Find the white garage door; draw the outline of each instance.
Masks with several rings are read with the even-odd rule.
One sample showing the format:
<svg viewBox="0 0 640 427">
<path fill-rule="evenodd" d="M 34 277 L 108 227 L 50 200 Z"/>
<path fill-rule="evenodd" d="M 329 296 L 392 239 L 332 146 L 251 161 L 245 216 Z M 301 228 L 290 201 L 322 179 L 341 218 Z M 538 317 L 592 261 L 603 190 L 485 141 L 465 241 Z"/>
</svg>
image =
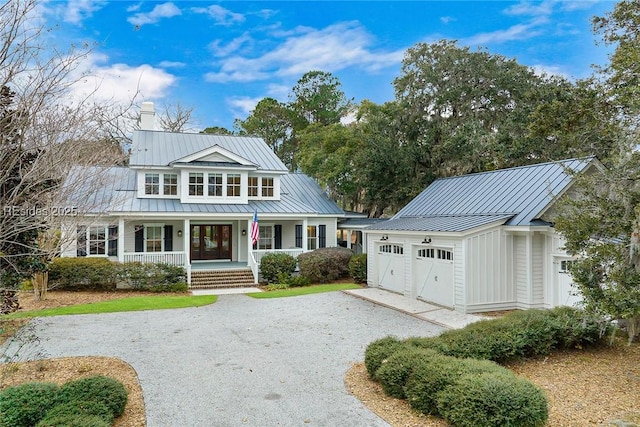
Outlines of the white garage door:
<svg viewBox="0 0 640 427">
<path fill-rule="evenodd" d="M 417 297 L 443 306 L 450 307 L 454 307 L 453 264 L 453 251 L 443 248 L 423 248 L 417 250 L 417 255 L 413 261 L 413 278 Z"/>
<path fill-rule="evenodd" d="M 578 289 L 573 283 L 572 277 L 569 271 L 572 261 L 570 260 L 564 260 L 557 262 L 557 280 L 559 296 L 559 305 L 576 306 L 583 300 Z"/>
<path fill-rule="evenodd" d="M 377 255 L 378 282 L 380 287 L 396 292 L 404 293 L 404 252 L 403 245 L 395 244 L 383 244 L 378 246 Z"/>
</svg>

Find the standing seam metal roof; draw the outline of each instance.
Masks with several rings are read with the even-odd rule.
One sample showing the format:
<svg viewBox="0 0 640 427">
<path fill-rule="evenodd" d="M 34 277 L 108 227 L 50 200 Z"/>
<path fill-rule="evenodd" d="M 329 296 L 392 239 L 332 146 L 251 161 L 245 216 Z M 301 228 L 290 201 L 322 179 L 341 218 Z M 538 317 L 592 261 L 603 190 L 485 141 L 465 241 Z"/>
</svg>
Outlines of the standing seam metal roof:
<svg viewBox="0 0 640 427">
<path fill-rule="evenodd" d="M 403 218 L 426 218 L 443 217 L 458 218 L 488 215 L 503 215 L 509 219 L 505 224 L 512 225 L 532 225 L 543 209 L 568 187 L 572 179 L 567 170 L 580 173 L 593 163 L 594 158 L 585 158 L 538 164 L 494 171 L 439 179 L 435 181 L 394 216 L 392 220 Z"/>
</svg>

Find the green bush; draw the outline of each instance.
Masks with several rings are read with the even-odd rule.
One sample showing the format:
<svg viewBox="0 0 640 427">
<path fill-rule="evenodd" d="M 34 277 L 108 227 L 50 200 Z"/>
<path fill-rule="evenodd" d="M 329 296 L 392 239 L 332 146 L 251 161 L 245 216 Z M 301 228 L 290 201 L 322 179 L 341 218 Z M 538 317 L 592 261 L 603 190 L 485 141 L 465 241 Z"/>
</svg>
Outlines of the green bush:
<svg viewBox="0 0 640 427">
<path fill-rule="evenodd" d="M 401 399 L 405 399 L 405 385 L 414 367 L 423 360 L 431 358 L 439 354 L 433 350 L 419 348 L 411 346 L 406 346 L 400 348 L 382 362 L 380 368 L 376 371 L 375 376 L 382 386 L 384 392 L 389 396 Z"/>
<path fill-rule="evenodd" d="M 77 257 L 79 258 L 57 258 L 52 261 L 49 266 L 49 282 L 58 289 L 71 290 L 91 289 L 92 290 L 111 290 L 115 289 L 118 277 L 117 264 L 112 262 L 105 258 Z"/>
<path fill-rule="evenodd" d="M 543 391 L 525 379 L 519 378 L 510 373 L 499 374 L 493 373 L 484 373 L 480 374 L 468 374 L 461 377 L 453 384 L 438 393 L 438 409 L 443 418 L 452 425 L 462 427 L 492 427 L 497 426 L 530 427 L 544 426 L 548 417 L 548 409 L 546 397 Z"/>
<path fill-rule="evenodd" d="M 286 284 L 291 287 L 299 287 L 308 286 L 310 283 L 309 279 L 303 276 L 297 275 L 291 275 L 284 273 L 278 273 L 278 283 L 282 283 Z"/>
<path fill-rule="evenodd" d="M 91 424 L 87 421 L 93 417 L 97 417 L 109 426 L 113 423 L 113 414 L 111 409 L 101 402 L 95 401 L 74 401 L 60 404 L 52 408 L 40 422 L 35 427 L 61 427 L 71 425 L 77 420 L 85 421 L 87 425 L 102 425 L 100 424 Z"/>
<path fill-rule="evenodd" d="M 289 277 L 295 271 L 297 264 L 296 258 L 286 253 L 280 253 L 270 252 L 263 256 L 260 262 L 260 270 L 264 281 L 268 284 L 276 283 L 279 279 L 279 275 L 283 274 Z M 282 284 L 287 282 L 278 282 Z"/>
<path fill-rule="evenodd" d="M 350 275 L 356 283 L 366 283 L 367 279 L 367 253 L 357 254 L 352 256 L 349 262 L 348 266 Z"/>
<path fill-rule="evenodd" d="M 128 263 L 120 263 L 112 262 L 105 258 L 94 258 L 78 257 L 76 258 L 56 258 L 49 266 L 49 281 L 55 288 L 67 290 L 115 290 L 117 283 L 123 283 L 135 289 L 149 290 L 157 292 L 179 292 L 188 290 L 186 282 L 186 273 L 183 267 L 166 264 L 158 264 L 134 262 Z"/>
<path fill-rule="evenodd" d="M 77 402 L 84 402 L 88 401 L 101 403 L 108 407 L 114 418 L 119 417 L 124 411 L 127 400 L 127 392 L 123 385 L 113 378 L 102 376 L 93 376 L 68 382 L 61 387 L 58 400 L 62 403 Z"/>
<path fill-rule="evenodd" d="M 313 283 L 325 283 L 349 276 L 349 262 L 353 254 L 351 250 L 346 248 L 337 247 L 333 248 L 325 248 L 317 249 L 311 252 L 303 253 L 298 256 L 298 264 L 301 276 L 307 277 Z"/>
<path fill-rule="evenodd" d="M 58 414 L 58 415 L 49 417 L 49 415 L 39 422 L 35 427 L 111 427 L 112 423 L 108 422 L 99 416 L 94 415 L 72 414 Z"/>
<path fill-rule="evenodd" d="M 437 404 L 438 393 L 454 383 L 463 375 L 485 373 L 500 373 L 509 372 L 507 369 L 493 362 L 473 359 L 461 359 L 440 354 L 431 350 L 433 354 L 429 357 L 425 357 L 417 361 L 406 381 L 405 392 L 408 403 L 416 410 L 426 414 L 439 415 Z"/>
<path fill-rule="evenodd" d="M 5 389 L 0 394 L 0 427 L 29 427 L 33 426 L 46 415 L 47 412 L 56 404 L 59 393 L 59 387 L 53 383 L 31 382 Z"/>
<path fill-rule="evenodd" d="M 388 336 L 372 342 L 368 345 L 365 351 L 365 361 L 364 359 L 365 366 L 369 375 L 372 379 L 376 379 L 376 373 L 382 364 L 384 360 L 391 356 L 396 351 L 405 345 L 397 338 L 392 336 Z"/>
</svg>

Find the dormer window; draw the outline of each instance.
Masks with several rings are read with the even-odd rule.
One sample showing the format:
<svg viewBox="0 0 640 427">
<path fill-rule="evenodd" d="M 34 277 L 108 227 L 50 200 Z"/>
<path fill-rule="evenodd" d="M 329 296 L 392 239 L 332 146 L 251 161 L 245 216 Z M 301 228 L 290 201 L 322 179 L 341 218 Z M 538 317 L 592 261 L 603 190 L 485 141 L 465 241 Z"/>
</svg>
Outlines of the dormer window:
<svg viewBox="0 0 640 427">
<path fill-rule="evenodd" d="M 262 197 L 273 197 L 274 193 L 274 180 L 271 176 L 271 178 L 262 177 Z"/>
<path fill-rule="evenodd" d="M 160 179 L 159 174 L 155 173 L 146 173 L 145 176 L 145 194 L 150 195 L 159 195 L 160 184 L 159 186 Z"/>
<path fill-rule="evenodd" d="M 163 187 L 164 195 L 172 195 L 174 196 L 178 194 L 177 192 L 178 184 L 178 179 L 177 174 L 164 174 L 164 183 Z"/>
<path fill-rule="evenodd" d="M 241 193 L 241 174 L 227 174 L 227 197 L 240 197 Z"/>
<path fill-rule="evenodd" d="M 218 173 L 209 173 L 208 176 L 208 196 L 218 197 L 222 197 L 223 182 L 222 179 L 223 179 L 222 174 Z"/>
<path fill-rule="evenodd" d="M 189 196 L 204 196 L 204 173 L 198 173 L 191 172 L 189 175 Z"/>
<path fill-rule="evenodd" d="M 249 177 L 248 180 L 248 196 L 251 197 L 257 197 L 258 195 L 258 177 Z"/>
</svg>

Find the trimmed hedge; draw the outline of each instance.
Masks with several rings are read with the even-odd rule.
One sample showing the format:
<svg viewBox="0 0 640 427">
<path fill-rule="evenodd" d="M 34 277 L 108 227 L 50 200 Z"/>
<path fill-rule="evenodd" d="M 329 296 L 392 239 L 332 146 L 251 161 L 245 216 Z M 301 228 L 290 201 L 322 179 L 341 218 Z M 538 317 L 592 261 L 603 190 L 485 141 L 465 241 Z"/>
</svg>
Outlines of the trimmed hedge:
<svg viewBox="0 0 640 427">
<path fill-rule="evenodd" d="M 488 427 L 501 426 L 524 427 L 540 427 L 545 425 L 548 418 L 548 409 L 546 396 L 542 390 L 526 380 L 509 373 L 500 374 L 492 373 L 468 374 L 461 377 L 452 385 L 446 388 L 438 394 L 438 409 L 443 418 L 452 425 L 460 427 Z"/>
<path fill-rule="evenodd" d="M 367 253 L 357 254 L 352 256 L 349 262 L 348 266 L 350 275 L 356 283 L 366 283 L 367 279 Z"/>
<path fill-rule="evenodd" d="M 119 417 L 124 411 L 127 402 L 128 394 L 126 390 L 122 384 L 113 378 L 102 376 L 93 376 L 67 382 L 60 389 L 59 396 L 60 402 L 85 402 L 89 401 L 102 403 L 108 408 L 114 418 Z"/>
<path fill-rule="evenodd" d="M 0 427 L 32 427 L 57 403 L 59 395 L 59 387 L 55 383 L 37 382 L 31 382 L 8 388 L 0 392 Z"/>
<path fill-rule="evenodd" d="M 281 281 L 285 278 L 291 277 L 291 274 L 295 271 L 297 264 L 296 258 L 288 254 L 271 252 L 264 255 L 260 261 L 260 269 L 263 279 L 267 284 L 280 283 L 287 283 L 287 281 Z"/>
<path fill-rule="evenodd" d="M 429 360 L 434 357 L 440 355 L 436 351 L 428 349 L 422 349 L 410 346 L 402 346 L 386 359 L 384 359 L 375 374 L 376 379 L 380 382 L 385 393 L 390 396 L 401 399 L 405 399 L 405 386 L 409 377 L 414 369 L 421 360 Z"/>
<path fill-rule="evenodd" d="M 96 401 L 74 401 L 60 404 L 48 411 L 45 417 L 39 421 L 36 427 L 59 427 L 76 426 L 80 427 L 85 426 L 98 427 L 103 425 L 107 426 L 111 426 L 114 419 L 112 410 L 103 403 Z"/>
<path fill-rule="evenodd" d="M 120 263 L 112 262 L 105 258 L 93 258 L 80 257 L 76 258 L 56 258 L 49 265 L 49 283 L 58 289 L 67 290 L 115 290 L 118 283 L 123 283 L 135 289 L 139 289 L 160 292 L 176 292 L 185 291 L 189 288 L 186 283 L 186 273 L 183 267 L 166 264 L 157 264 L 133 262 L 129 263 Z"/>
<path fill-rule="evenodd" d="M 34 427 L 111 427 L 113 423 L 109 423 L 99 416 L 83 414 L 59 414 L 55 416 L 47 416 L 37 424 Z"/>
<path fill-rule="evenodd" d="M 405 345 L 397 338 L 392 336 L 388 336 L 372 342 L 367 347 L 365 351 L 365 361 L 364 359 L 365 366 L 369 375 L 372 379 L 376 379 L 376 373 L 382 364 L 384 360 L 391 356 L 396 351 Z"/>
<path fill-rule="evenodd" d="M 349 262 L 353 254 L 350 249 L 339 247 L 325 248 L 317 249 L 311 252 L 303 253 L 298 256 L 298 264 L 301 275 L 308 278 L 313 283 L 327 283 L 345 277 L 349 277 Z"/>
</svg>

